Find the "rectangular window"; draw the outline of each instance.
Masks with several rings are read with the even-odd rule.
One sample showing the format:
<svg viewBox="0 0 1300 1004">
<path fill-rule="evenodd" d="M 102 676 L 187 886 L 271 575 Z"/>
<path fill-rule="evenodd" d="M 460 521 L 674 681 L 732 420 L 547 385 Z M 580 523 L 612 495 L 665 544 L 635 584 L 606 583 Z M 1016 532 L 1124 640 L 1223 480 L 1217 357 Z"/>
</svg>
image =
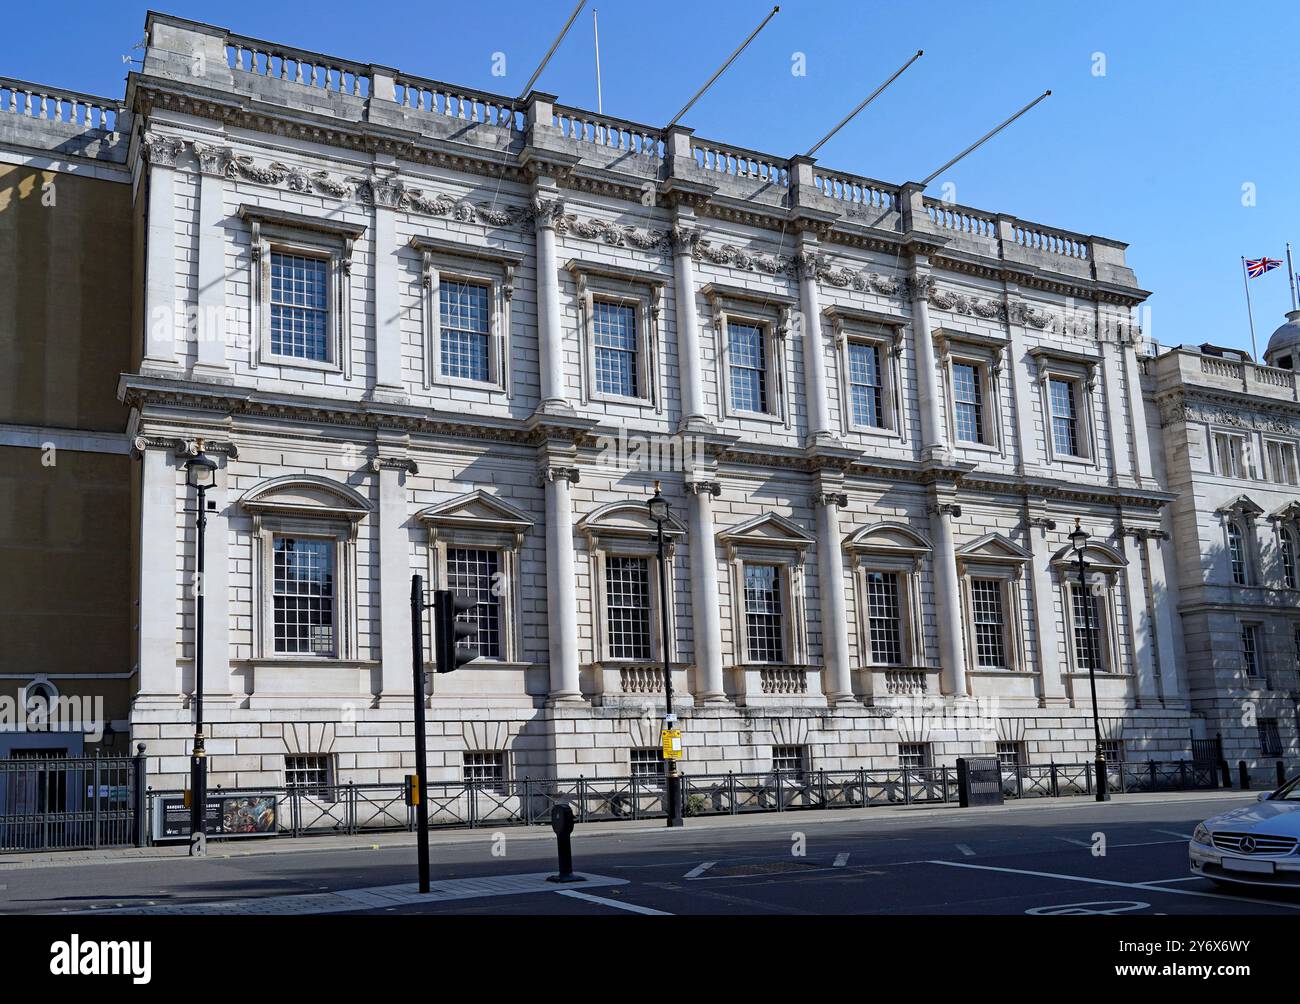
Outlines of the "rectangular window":
<svg viewBox="0 0 1300 1004">
<path fill-rule="evenodd" d="M 731 405 L 735 410 L 762 413 L 768 413 L 768 385 L 766 340 L 763 328 L 757 325 L 735 322 L 729 322 L 728 327 L 729 345 Z"/>
<path fill-rule="evenodd" d="M 639 397 L 639 376 L 636 322 L 636 312 L 632 306 L 598 301 L 592 303 L 593 316 L 594 354 L 596 389 L 598 393 L 628 397 Z"/>
<path fill-rule="evenodd" d="M 274 648 L 276 653 L 328 656 L 335 653 L 334 612 L 334 567 L 335 545 L 333 540 L 311 539 L 276 536 L 274 540 Z"/>
<path fill-rule="evenodd" d="M 1101 637 L 1102 626 L 1098 597 L 1076 583 L 1071 583 L 1070 588 L 1076 667 L 1079 671 L 1092 669 L 1100 671 L 1106 669 L 1101 653 Z"/>
<path fill-rule="evenodd" d="M 1003 668 L 1007 666 L 1004 611 L 1002 583 L 995 579 L 971 579 L 972 612 L 974 623 L 976 662 L 979 667 Z"/>
<path fill-rule="evenodd" d="M 1213 438 L 1214 452 L 1218 475 L 1231 478 L 1243 478 L 1247 476 L 1244 461 L 1244 441 L 1240 436 L 1224 433 L 1214 433 Z"/>
<path fill-rule="evenodd" d="M 1281 756 L 1283 749 L 1279 729 L 1279 724 L 1277 718 L 1260 718 L 1257 724 L 1261 753 L 1266 756 Z"/>
<path fill-rule="evenodd" d="M 773 771 L 777 772 L 790 779 L 803 781 L 807 767 L 807 749 L 803 746 L 774 746 L 772 755 Z"/>
<path fill-rule="evenodd" d="M 285 755 L 285 786 L 302 789 L 305 794 L 313 798 L 335 802 L 333 760 L 330 754 L 310 754 L 308 755 Z"/>
<path fill-rule="evenodd" d="M 780 568 L 774 565 L 746 564 L 744 568 L 744 593 L 748 658 L 750 662 L 777 663 L 784 661 L 783 617 Z"/>
<path fill-rule="evenodd" d="M 649 661 L 652 657 L 651 651 L 649 562 L 647 558 L 607 556 L 605 560 L 605 575 L 608 652 L 611 659 Z"/>
<path fill-rule="evenodd" d="M 1259 643 L 1259 625 L 1249 624 L 1241 626 L 1241 641 L 1244 665 L 1249 677 L 1261 677 Z"/>
<path fill-rule="evenodd" d="M 500 792 L 504 790 L 505 770 L 505 753 L 498 751 L 473 751 L 463 753 L 463 763 L 464 781 L 468 784 L 476 784 L 487 790 Z"/>
<path fill-rule="evenodd" d="M 1300 626 L 1294 627 L 1293 640 L 1296 662 L 1297 666 L 1300 666 Z"/>
<path fill-rule="evenodd" d="M 872 664 L 899 665 L 903 663 L 903 655 L 901 635 L 898 574 L 885 572 L 866 572 L 866 579 L 870 649 Z"/>
<path fill-rule="evenodd" d="M 1078 431 L 1078 419 L 1075 382 L 1054 378 L 1049 380 L 1053 445 L 1055 455 L 1075 457 L 1081 456 Z"/>
<path fill-rule="evenodd" d="M 1271 477 L 1274 482 L 1293 486 L 1300 483 L 1300 475 L 1297 468 L 1297 453 L 1295 444 L 1276 441 L 1267 441 L 1267 456 Z"/>
<path fill-rule="evenodd" d="M 502 624 L 499 585 L 500 555 L 496 550 L 473 548 L 448 548 L 447 553 L 447 588 L 478 601 L 475 609 L 459 616 L 461 620 L 477 623 L 477 636 L 474 640 L 466 639 L 465 644 L 474 646 L 481 657 L 488 659 L 500 659 L 502 650 Z"/>
<path fill-rule="evenodd" d="M 956 437 L 958 441 L 981 444 L 985 443 L 984 413 L 982 373 L 978 365 L 966 363 L 954 363 L 952 367 L 953 393 Z"/>
<path fill-rule="evenodd" d="M 1249 568 L 1244 535 L 1239 524 L 1235 521 L 1229 521 L 1227 530 L 1232 579 L 1234 584 L 1241 585 L 1247 585 L 1249 581 Z"/>
<path fill-rule="evenodd" d="M 439 283 L 440 313 L 440 367 L 442 376 L 484 382 L 490 380 L 490 355 L 489 342 L 490 320 L 490 289 L 488 285 L 443 278 Z"/>
<path fill-rule="evenodd" d="M 924 769 L 930 766 L 930 743 L 900 743 L 898 749 L 899 765 L 901 769 L 910 770 Z"/>
<path fill-rule="evenodd" d="M 317 361 L 328 361 L 328 266 L 324 259 L 273 251 L 271 257 L 270 337 L 272 354 Z"/>
<path fill-rule="evenodd" d="M 1013 769 L 1017 766 L 1028 763 L 1024 743 L 1019 741 L 997 741 L 996 746 L 996 754 L 1000 767 L 1004 769 Z"/>
<path fill-rule="evenodd" d="M 1294 589 L 1300 586 L 1300 575 L 1297 570 L 1297 550 L 1295 534 L 1288 528 L 1283 527 L 1279 531 L 1279 546 L 1284 582 L 1287 588 Z"/>
<path fill-rule="evenodd" d="M 1113 764 L 1123 762 L 1124 758 L 1124 746 L 1122 740 L 1103 740 L 1100 745 L 1102 755 L 1108 764 Z"/>
<path fill-rule="evenodd" d="M 638 779 L 658 782 L 662 780 L 665 770 L 665 762 L 660 748 L 646 748 L 644 749 L 631 749 L 630 754 L 630 764 L 631 776 Z"/>
<path fill-rule="evenodd" d="M 879 345 L 867 342 L 849 342 L 848 347 L 849 378 L 850 398 L 854 425 L 884 428 L 884 385 L 881 366 L 881 354 Z"/>
</svg>

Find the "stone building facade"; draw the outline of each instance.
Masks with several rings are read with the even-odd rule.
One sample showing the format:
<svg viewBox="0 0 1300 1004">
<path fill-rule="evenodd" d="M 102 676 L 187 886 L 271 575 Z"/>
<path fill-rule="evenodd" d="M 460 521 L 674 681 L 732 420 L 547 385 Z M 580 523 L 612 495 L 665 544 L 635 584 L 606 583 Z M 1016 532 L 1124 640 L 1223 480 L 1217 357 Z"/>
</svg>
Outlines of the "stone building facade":
<svg viewBox="0 0 1300 1004">
<path fill-rule="evenodd" d="M 428 676 L 431 777 L 616 776 L 653 768 L 664 686 L 656 667 L 667 642 L 690 773 L 945 764 L 972 751 L 1032 762 L 1083 760 L 1092 753 L 1091 665 L 1110 759 L 1186 758 L 1191 735 L 1205 735 L 1184 668 L 1169 491 L 1130 310 L 1144 299 L 1119 242 L 937 201 L 915 184 L 897 185 L 587 112 L 536 91 L 520 102 L 151 13 L 142 68 L 129 76 L 119 156 L 136 208 L 134 353 L 117 382 L 135 459 L 133 740 L 146 743 L 157 787 L 183 779 L 192 731 L 195 535 L 183 465 L 199 444 L 220 462 L 206 539 L 205 709 L 216 785 L 278 784 L 307 777 L 390 782 L 411 768 L 410 575 L 479 593 L 481 658 L 453 674 Z M 657 479 L 671 502 L 669 638 L 661 637 L 649 496 Z M 1088 589 L 1075 586 L 1068 538 L 1077 518 L 1090 533 Z"/>
</svg>

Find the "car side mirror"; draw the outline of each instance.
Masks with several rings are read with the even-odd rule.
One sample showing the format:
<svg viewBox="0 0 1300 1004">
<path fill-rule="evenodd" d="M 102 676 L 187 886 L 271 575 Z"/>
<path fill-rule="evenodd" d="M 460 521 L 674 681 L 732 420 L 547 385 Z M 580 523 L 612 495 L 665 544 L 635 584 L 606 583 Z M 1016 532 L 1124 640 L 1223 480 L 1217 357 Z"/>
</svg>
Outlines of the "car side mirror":
<svg viewBox="0 0 1300 1004">
<path fill-rule="evenodd" d="M 1271 793 L 1266 792 L 1258 794 L 1257 801 L 1261 802 L 1265 801 L 1269 799 Z"/>
</svg>

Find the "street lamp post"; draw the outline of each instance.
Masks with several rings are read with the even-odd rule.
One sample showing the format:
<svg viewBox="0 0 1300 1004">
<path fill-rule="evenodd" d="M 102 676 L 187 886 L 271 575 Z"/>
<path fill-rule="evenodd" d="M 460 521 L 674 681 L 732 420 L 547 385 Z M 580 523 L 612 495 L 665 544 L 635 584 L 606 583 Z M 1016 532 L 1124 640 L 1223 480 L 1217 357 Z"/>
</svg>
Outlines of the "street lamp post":
<svg viewBox="0 0 1300 1004">
<path fill-rule="evenodd" d="M 204 677 L 204 549 L 207 509 L 206 492 L 214 486 L 217 463 L 203 451 L 203 440 L 198 440 L 196 454 L 185 462 L 186 484 L 196 490 L 196 574 L 194 579 L 195 613 L 195 677 L 194 684 L 195 734 L 191 760 L 190 855 L 202 856 L 205 852 L 205 823 L 207 770 L 204 740 L 203 707 Z"/>
<path fill-rule="evenodd" d="M 1096 801 L 1105 801 L 1109 799 L 1105 759 L 1103 753 L 1095 678 L 1096 658 L 1099 649 L 1094 632 L 1092 612 L 1092 600 L 1087 584 L 1085 555 L 1089 534 L 1081 528 L 1081 519 L 1076 518 L 1076 529 L 1068 536 L 1078 561 L 1078 573 L 1086 642 L 1088 647 L 1088 670 L 1094 727 L 1095 753 Z"/>
<path fill-rule="evenodd" d="M 666 569 L 664 528 L 670 516 L 670 505 L 660 490 L 660 483 L 656 480 L 654 494 L 647 503 L 648 510 L 657 527 L 657 550 L 659 585 L 659 603 L 661 618 L 661 641 L 666 707 L 663 729 L 668 730 L 673 728 L 675 721 L 672 705 L 671 649 L 668 608 L 670 600 Z M 666 765 L 666 799 L 667 827 L 679 827 L 684 825 L 681 783 L 676 758 L 668 758 Z"/>
</svg>

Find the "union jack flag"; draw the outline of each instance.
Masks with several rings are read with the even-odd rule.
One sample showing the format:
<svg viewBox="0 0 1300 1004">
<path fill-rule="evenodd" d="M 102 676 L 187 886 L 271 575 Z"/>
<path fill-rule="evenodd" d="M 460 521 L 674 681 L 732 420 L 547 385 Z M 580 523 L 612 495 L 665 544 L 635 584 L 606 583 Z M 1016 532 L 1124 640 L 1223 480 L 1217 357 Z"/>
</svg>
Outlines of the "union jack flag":
<svg viewBox="0 0 1300 1004">
<path fill-rule="evenodd" d="M 1245 259 L 1245 266 L 1247 273 L 1250 278 L 1256 278 L 1271 270 L 1280 266 L 1284 263 L 1280 260 L 1266 257 L 1255 259 Z"/>
</svg>

